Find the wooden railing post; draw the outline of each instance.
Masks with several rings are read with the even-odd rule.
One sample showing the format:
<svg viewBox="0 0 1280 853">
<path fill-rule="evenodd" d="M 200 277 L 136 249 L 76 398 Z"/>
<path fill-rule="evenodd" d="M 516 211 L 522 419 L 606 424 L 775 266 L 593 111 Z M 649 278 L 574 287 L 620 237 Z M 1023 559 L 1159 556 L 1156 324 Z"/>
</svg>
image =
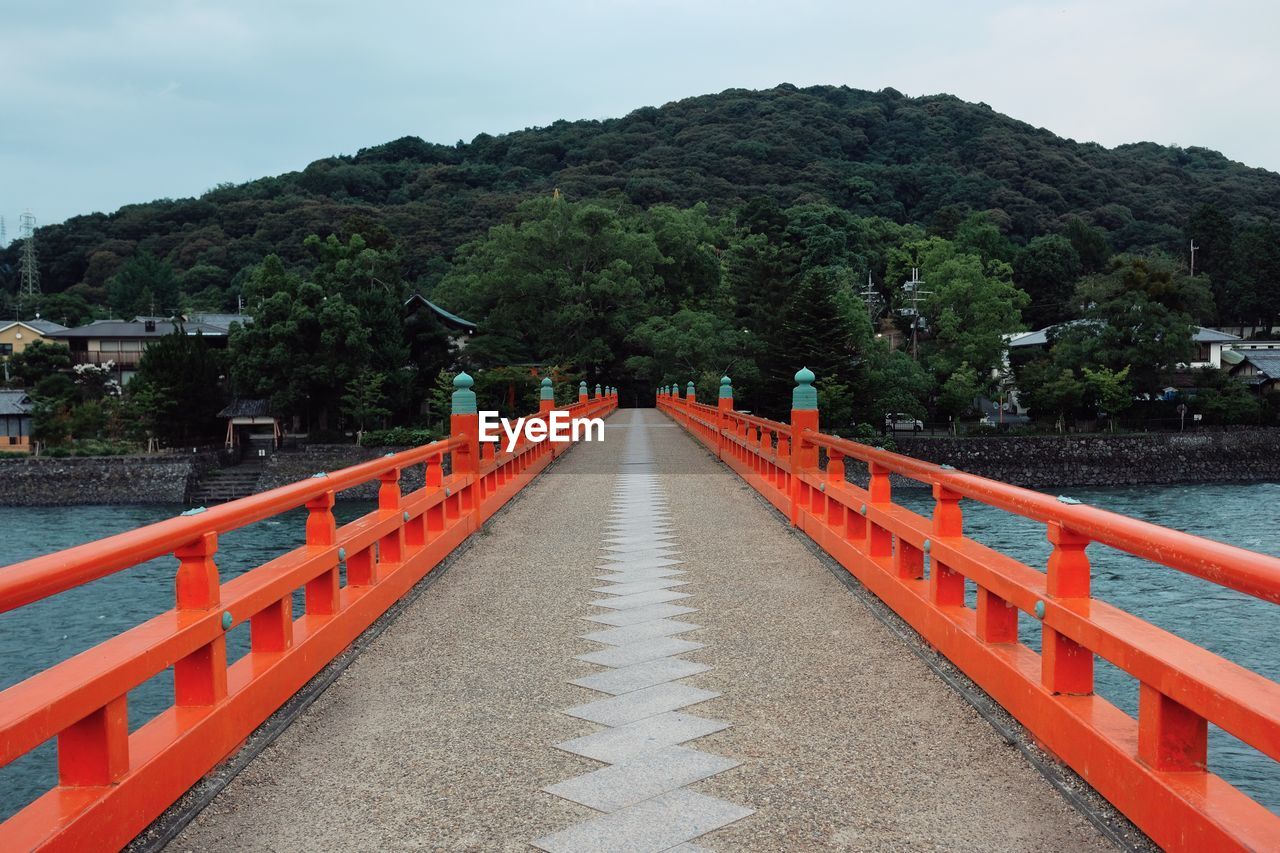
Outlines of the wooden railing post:
<svg viewBox="0 0 1280 853">
<path fill-rule="evenodd" d="M 1094 657 L 1091 651 L 1046 625 L 1042 629 L 1042 684 L 1054 693 L 1085 695 L 1093 693 Z M 1047 565 L 1046 590 L 1050 596 L 1062 599 L 1090 597 L 1090 562 L 1085 552 L 1089 538 L 1051 521 L 1048 525 L 1048 538 L 1054 546 Z"/>
<path fill-rule="evenodd" d="M 726 375 L 721 378 L 717 404 L 719 412 L 717 423 L 717 457 L 723 460 L 726 446 L 726 434 L 729 430 L 731 422 L 728 413 L 734 411 L 734 402 L 733 391 L 730 377 Z"/>
<path fill-rule="evenodd" d="M 586 404 L 589 398 L 587 382 L 583 380 L 579 383 L 578 400 L 579 404 Z"/>
<path fill-rule="evenodd" d="M 480 450 L 477 404 L 475 393 L 472 389 L 475 380 L 463 371 L 456 376 L 453 383 L 455 387 L 451 401 L 452 405 L 450 427 L 452 439 L 462 439 L 462 446 L 456 446 L 452 453 L 452 474 L 455 479 L 470 475 L 472 481 L 470 485 L 459 486 L 459 513 L 470 517 L 469 530 L 476 530 L 479 526 L 481 508 L 478 493 Z"/>
<path fill-rule="evenodd" d="M 802 473 L 818 467 L 818 447 L 803 438 L 804 430 L 819 431 L 819 415 L 817 401 L 817 392 L 814 386 L 815 374 L 805 366 L 795 374 L 796 385 L 793 390 L 791 416 L 791 487 L 789 497 L 789 518 L 793 526 L 798 526 L 802 490 L 808 487 L 802 483 Z"/>
<path fill-rule="evenodd" d="M 206 612 L 220 608 L 220 582 L 213 556 L 217 549 L 218 536 L 211 532 L 176 549 L 174 555 L 180 561 L 176 585 L 176 609 L 180 612 Z M 225 698 L 227 691 L 226 653 L 225 636 L 221 634 L 174 664 L 175 704 L 182 706 L 197 706 L 212 705 Z"/>
</svg>

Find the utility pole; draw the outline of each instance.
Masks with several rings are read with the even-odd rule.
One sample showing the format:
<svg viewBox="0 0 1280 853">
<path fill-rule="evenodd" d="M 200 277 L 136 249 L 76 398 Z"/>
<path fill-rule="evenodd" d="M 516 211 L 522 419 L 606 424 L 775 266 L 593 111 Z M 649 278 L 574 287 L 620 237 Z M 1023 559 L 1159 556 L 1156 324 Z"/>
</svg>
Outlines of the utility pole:
<svg viewBox="0 0 1280 853">
<path fill-rule="evenodd" d="M 868 271 L 866 288 L 858 294 L 859 295 L 868 311 L 870 321 L 874 330 L 875 324 L 881 310 L 880 305 L 882 299 L 879 293 L 875 288 L 873 284 L 871 272 Z"/>
<path fill-rule="evenodd" d="M 40 296 L 39 274 L 34 237 L 36 221 L 29 209 L 20 216 L 20 238 L 24 241 L 20 265 L 19 305 L 25 304 L 29 311 Z"/>
<path fill-rule="evenodd" d="M 1195 272 L 1195 254 L 1197 250 L 1201 248 L 1196 243 L 1193 238 L 1190 242 L 1190 277 L 1194 278 Z"/>
<path fill-rule="evenodd" d="M 912 359 L 918 361 L 919 302 L 921 296 L 933 295 L 931 291 L 922 290 L 921 286 L 925 283 L 919 278 L 919 268 L 912 267 L 912 278 L 903 285 L 904 289 L 909 290 L 911 294 L 912 306 Z"/>
</svg>

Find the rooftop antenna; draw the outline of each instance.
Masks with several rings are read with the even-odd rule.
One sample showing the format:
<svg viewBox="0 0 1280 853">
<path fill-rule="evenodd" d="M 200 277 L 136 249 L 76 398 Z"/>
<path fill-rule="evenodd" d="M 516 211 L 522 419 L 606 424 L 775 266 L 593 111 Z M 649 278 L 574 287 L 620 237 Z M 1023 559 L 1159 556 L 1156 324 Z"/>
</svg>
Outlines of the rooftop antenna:
<svg viewBox="0 0 1280 853">
<path fill-rule="evenodd" d="M 29 307 L 33 307 L 40 295 L 39 274 L 34 235 L 36 224 L 35 218 L 29 209 L 20 216 L 20 238 L 24 241 L 20 263 L 19 304 L 25 303 Z"/>
</svg>

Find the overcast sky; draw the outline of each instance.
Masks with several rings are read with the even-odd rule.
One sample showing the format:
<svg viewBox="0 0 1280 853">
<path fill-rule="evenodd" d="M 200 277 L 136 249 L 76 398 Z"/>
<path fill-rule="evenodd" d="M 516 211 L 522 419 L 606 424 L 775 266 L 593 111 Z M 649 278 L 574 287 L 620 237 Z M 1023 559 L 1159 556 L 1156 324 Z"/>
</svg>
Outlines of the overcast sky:
<svg viewBox="0 0 1280 853">
<path fill-rule="evenodd" d="M 0 209 L 14 238 L 18 214 L 29 206 L 42 224 L 153 198 L 196 195 L 220 182 L 238 182 L 304 167 L 310 161 L 410 134 L 445 143 L 567 119 L 617 117 L 639 107 L 734 87 L 767 88 L 782 82 L 898 89 L 909 95 L 949 92 L 1069 137 L 1109 145 L 1140 140 L 1211 147 L 1247 164 L 1280 170 L 1280 5 L 1272 2 L 1107 0 L 1052 2 L 850 2 L 718 0 L 387 2 L 364 0 L 0 0 Z"/>
</svg>

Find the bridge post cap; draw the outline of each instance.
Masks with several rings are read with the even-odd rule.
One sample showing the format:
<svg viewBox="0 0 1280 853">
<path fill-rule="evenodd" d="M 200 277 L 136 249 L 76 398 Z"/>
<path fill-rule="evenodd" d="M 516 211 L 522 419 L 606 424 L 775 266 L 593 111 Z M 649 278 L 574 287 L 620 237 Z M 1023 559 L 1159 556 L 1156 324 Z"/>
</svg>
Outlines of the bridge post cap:
<svg viewBox="0 0 1280 853">
<path fill-rule="evenodd" d="M 579 389 L 580 393 L 586 393 L 588 388 L 586 380 L 581 380 L 579 385 Z"/>
<path fill-rule="evenodd" d="M 721 376 L 720 383 L 719 398 L 724 399 L 732 399 L 733 395 L 732 383 L 729 375 Z"/>
<path fill-rule="evenodd" d="M 793 390 L 792 410 L 817 410 L 817 391 L 813 384 L 816 378 L 814 373 L 806 367 L 802 367 L 795 375 L 796 386 Z"/>
<path fill-rule="evenodd" d="M 540 387 L 540 399 L 545 400 L 554 400 L 554 394 L 553 383 L 550 377 L 546 377 L 541 380 Z"/>
<path fill-rule="evenodd" d="M 456 390 L 452 393 L 452 415 L 468 415 L 477 413 L 476 398 L 475 392 L 470 389 L 474 386 L 474 380 L 468 373 L 461 372 L 453 378 L 453 384 Z"/>
<path fill-rule="evenodd" d="M 691 397 L 695 392 L 695 384 L 693 380 L 690 380 L 687 384 L 687 392 Z"/>
<path fill-rule="evenodd" d="M 597 383 L 595 387 L 595 392 L 596 396 L 600 396 L 602 393 L 602 388 L 601 384 Z"/>
</svg>

